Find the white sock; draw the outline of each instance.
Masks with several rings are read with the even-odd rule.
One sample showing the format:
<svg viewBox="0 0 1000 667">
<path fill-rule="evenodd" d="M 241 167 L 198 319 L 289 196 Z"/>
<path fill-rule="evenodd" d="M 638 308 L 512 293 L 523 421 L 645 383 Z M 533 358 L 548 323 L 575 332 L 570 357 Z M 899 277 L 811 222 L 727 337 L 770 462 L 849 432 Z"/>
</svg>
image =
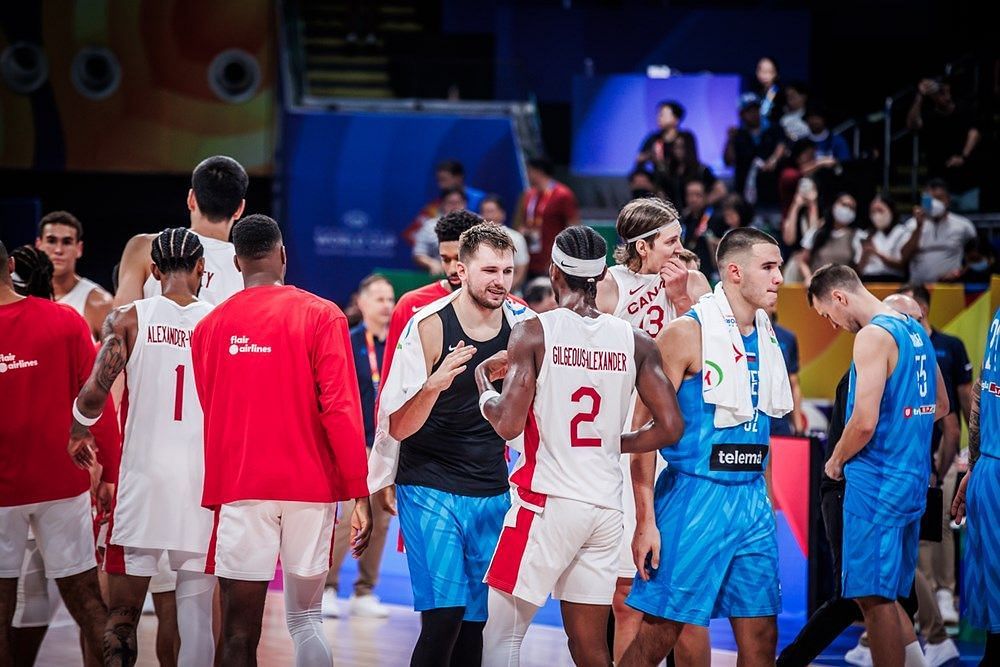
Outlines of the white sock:
<svg viewBox="0 0 1000 667">
<path fill-rule="evenodd" d="M 210 667 L 214 664 L 215 644 L 212 627 L 214 590 L 216 585 L 216 577 L 205 573 L 181 570 L 177 572 L 177 582 L 175 592 L 178 630 L 181 641 L 177 664 L 195 667 Z"/>
<path fill-rule="evenodd" d="M 928 667 L 923 651 L 918 641 L 915 641 L 905 646 L 904 663 L 905 667 Z"/>
<path fill-rule="evenodd" d="M 299 577 L 285 573 L 284 578 L 284 593 L 286 609 L 286 623 L 295 647 L 295 667 L 333 667 L 332 653 L 322 632 L 322 597 L 325 586 L 326 573 L 310 578 Z"/>
<path fill-rule="evenodd" d="M 488 618 L 483 634 L 483 656 L 482 667 L 518 667 L 521 645 L 527 630 L 534 616 L 540 608 L 526 601 L 490 587 L 488 595 Z"/>
</svg>

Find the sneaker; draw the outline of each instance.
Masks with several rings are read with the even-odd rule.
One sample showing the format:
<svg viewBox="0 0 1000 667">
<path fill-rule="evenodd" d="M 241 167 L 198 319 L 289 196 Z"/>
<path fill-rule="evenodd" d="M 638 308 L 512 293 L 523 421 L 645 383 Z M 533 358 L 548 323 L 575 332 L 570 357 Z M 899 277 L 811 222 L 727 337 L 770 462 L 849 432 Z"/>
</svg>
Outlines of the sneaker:
<svg viewBox="0 0 1000 667">
<path fill-rule="evenodd" d="M 349 611 L 352 616 L 367 618 L 385 618 L 389 616 L 389 609 L 381 603 L 378 597 L 369 594 L 360 596 L 352 595 L 349 601 Z"/>
<path fill-rule="evenodd" d="M 325 588 L 323 593 L 322 602 L 322 613 L 324 617 L 333 618 L 341 617 L 340 602 L 336 592 L 333 588 Z"/>
<path fill-rule="evenodd" d="M 942 620 L 945 624 L 950 625 L 959 623 L 959 617 L 952 592 L 947 589 L 943 588 L 936 591 L 936 597 Z"/>
<path fill-rule="evenodd" d="M 845 654 L 844 659 L 847 663 L 859 667 L 873 667 L 873 661 L 870 647 L 864 645 L 859 644 L 850 650 Z"/>
<path fill-rule="evenodd" d="M 960 656 L 959 651 L 955 643 L 950 638 L 943 642 L 936 644 L 927 643 L 924 649 L 925 657 L 928 667 L 940 667 L 951 661 L 957 660 Z"/>
</svg>

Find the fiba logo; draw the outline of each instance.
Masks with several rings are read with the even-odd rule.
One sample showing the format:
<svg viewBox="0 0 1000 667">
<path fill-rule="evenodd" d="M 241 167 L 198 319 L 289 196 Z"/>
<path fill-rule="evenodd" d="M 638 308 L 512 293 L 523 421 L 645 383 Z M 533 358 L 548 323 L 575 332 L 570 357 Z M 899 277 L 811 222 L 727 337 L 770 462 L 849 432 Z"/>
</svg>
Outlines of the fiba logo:
<svg viewBox="0 0 1000 667">
<path fill-rule="evenodd" d="M 345 226 L 350 228 L 357 229 L 365 228 L 369 222 L 369 216 L 365 211 L 358 209 L 353 209 L 346 212 L 343 216 L 342 221 Z"/>
</svg>

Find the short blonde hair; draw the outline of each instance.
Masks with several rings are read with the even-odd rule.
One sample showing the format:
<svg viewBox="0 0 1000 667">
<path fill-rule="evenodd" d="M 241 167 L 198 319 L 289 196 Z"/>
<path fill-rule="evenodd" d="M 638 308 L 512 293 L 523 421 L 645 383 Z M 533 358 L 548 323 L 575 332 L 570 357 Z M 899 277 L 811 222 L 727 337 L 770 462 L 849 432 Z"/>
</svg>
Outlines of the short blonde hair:
<svg viewBox="0 0 1000 667">
<path fill-rule="evenodd" d="M 701 263 L 699 257 L 691 250 L 684 248 L 679 251 L 677 257 L 686 264 L 688 269 L 700 269 Z"/>
<path fill-rule="evenodd" d="M 672 223 L 679 222 L 679 214 L 673 204 L 664 199 L 656 197 L 646 197 L 633 200 L 626 204 L 620 212 L 616 224 L 617 235 L 623 240 L 635 237 Z M 637 241 L 620 243 L 614 253 L 614 261 L 636 272 L 640 267 L 642 260 L 636 248 Z M 644 239 L 651 244 L 655 236 Z"/>
</svg>

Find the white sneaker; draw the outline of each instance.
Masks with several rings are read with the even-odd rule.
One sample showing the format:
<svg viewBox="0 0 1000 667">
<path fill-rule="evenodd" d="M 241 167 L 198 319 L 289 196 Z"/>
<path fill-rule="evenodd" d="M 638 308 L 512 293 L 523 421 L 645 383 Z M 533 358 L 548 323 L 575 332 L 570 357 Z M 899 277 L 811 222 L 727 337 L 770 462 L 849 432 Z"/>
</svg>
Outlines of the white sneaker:
<svg viewBox="0 0 1000 667">
<path fill-rule="evenodd" d="M 325 588 L 323 593 L 322 602 L 322 613 L 324 617 L 333 618 L 337 618 L 341 616 L 340 601 L 334 588 Z"/>
<path fill-rule="evenodd" d="M 927 643 L 924 649 L 926 659 L 928 667 L 940 667 L 951 661 L 956 660 L 961 656 L 956 645 L 950 638 L 938 644 L 933 644 Z"/>
<path fill-rule="evenodd" d="M 847 663 L 859 667 L 873 667 L 873 662 L 870 648 L 859 643 L 859 644 L 850 650 L 845 654 L 844 659 Z"/>
<path fill-rule="evenodd" d="M 957 612 L 953 595 L 950 590 L 942 588 L 936 592 L 936 599 L 943 622 L 950 625 L 959 623 L 959 616 Z"/>
<path fill-rule="evenodd" d="M 389 616 L 389 609 L 380 602 L 379 598 L 371 594 L 360 596 L 352 595 L 349 601 L 349 611 L 352 616 L 368 618 L 385 618 Z"/>
</svg>

